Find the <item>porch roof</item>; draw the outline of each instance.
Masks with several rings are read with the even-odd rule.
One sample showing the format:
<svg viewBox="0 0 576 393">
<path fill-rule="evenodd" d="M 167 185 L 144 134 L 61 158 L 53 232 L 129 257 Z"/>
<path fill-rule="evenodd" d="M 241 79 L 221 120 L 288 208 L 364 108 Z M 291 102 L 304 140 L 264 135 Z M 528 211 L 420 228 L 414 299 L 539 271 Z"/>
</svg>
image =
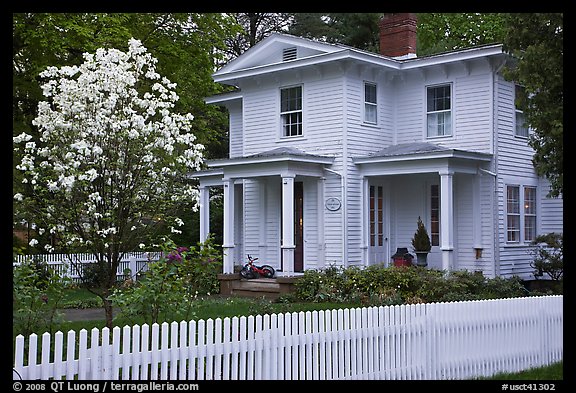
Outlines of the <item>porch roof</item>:
<svg viewBox="0 0 576 393">
<path fill-rule="evenodd" d="M 272 176 L 286 176 L 290 177 L 298 175 L 319 177 L 323 175 L 323 169 L 324 165 L 331 165 L 334 161 L 335 157 L 311 154 L 296 148 L 290 147 L 281 147 L 246 156 L 227 159 L 218 159 L 206 161 L 209 169 L 192 174 L 199 179 L 201 184 L 206 185 L 213 185 L 222 184 L 222 180 L 226 178 L 233 178 L 237 179 L 244 178 Z"/>
<path fill-rule="evenodd" d="M 449 171 L 471 173 L 476 173 L 480 164 L 489 163 L 492 159 L 492 154 L 481 152 L 451 148 L 428 142 L 415 142 L 393 145 L 364 156 L 353 157 L 353 162 L 361 166 L 365 175 L 418 173 L 429 172 Z"/>
<path fill-rule="evenodd" d="M 243 165 L 257 163 L 284 162 L 289 161 L 304 163 L 332 164 L 334 160 L 334 157 L 310 154 L 299 149 L 291 147 L 280 147 L 274 149 L 246 156 L 227 159 L 221 159 L 209 161 L 207 163 L 210 168 L 219 168 L 238 165 L 241 164 Z"/>
</svg>

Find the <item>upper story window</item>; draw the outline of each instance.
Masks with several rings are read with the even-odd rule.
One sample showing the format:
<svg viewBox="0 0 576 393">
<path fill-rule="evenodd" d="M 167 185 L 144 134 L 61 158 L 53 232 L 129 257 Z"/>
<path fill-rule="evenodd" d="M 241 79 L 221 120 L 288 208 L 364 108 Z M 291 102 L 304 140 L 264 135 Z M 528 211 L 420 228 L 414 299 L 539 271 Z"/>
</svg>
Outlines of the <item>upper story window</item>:
<svg viewBox="0 0 576 393">
<path fill-rule="evenodd" d="M 442 85 L 427 87 L 427 137 L 448 136 L 452 135 L 451 97 L 451 84 Z"/>
<path fill-rule="evenodd" d="M 530 242 L 536 239 L 536 187 L 513 185 L 506 186 L 507 200 L 507 242 L 511 243 Z"/>
<path fill-rule="evenodd" d="M 372 83 L 364 82 L 364 123 L 377 124 L 377 91 L 376 84 Z"/>
<path fill-rule="evenodd" d="M 294 87 L 286 88 L 281 89 L 281 106 L 280 111 L 282 122 L 282 136 L 286 137 L 302 135 L 302 86 L 298 86 Z"/>
<path fill-rule="evenodd" d="M 524 113 L 521 108 L 520 102 L 524 99 L 525 95 L 523 86 L 515 85 L 515 135 L 521 137 L 529 137 L 529 130 L 527 124 L 526 126 L 526 121 Z"/>
</svg>

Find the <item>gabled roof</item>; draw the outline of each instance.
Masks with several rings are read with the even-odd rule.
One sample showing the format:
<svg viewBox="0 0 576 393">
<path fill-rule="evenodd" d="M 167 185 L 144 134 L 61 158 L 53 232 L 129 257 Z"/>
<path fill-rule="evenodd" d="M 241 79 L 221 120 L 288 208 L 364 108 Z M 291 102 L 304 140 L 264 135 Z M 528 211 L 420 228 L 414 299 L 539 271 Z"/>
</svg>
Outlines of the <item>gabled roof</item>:
<svg viewBox="0 0 576 393">
<path fill-rule="evenodd" d="M 233 84 L 238 79 L 260 75 L 285 70 L 292 70 L 313 65 L 342 60 L 351 60 L 382 67 L 391 70 L 405 70 L 493 56 L 504 56 L 502 44 L 490 44 L 423 57 L 419 57 L 400 60 L 340 44 L 332 44 L 280 33 L 273 33 L 213 74 L 214 81 Z M 282 56 L 282 50 L 295 46 L 298 50 L 298 56 L 294 59 L 283 61 Z"/>
<path fill-rule="evenodd" d="M 305 50 L 306 57 L 322 54 L 336 52 L 345 49 L 342 45 L 332 44 L 317 41 L 282 33 L 274 32 L 249 49 L 240 56 L 232 60 L 215 73 L 214 76 L 232 72 L 242 69 L 255 67 L 261 65 L 276 63 L 281 61 L 281 57 L 272 55 L 282 52 L 284 48 L 297 47 Z"/>
</svg>

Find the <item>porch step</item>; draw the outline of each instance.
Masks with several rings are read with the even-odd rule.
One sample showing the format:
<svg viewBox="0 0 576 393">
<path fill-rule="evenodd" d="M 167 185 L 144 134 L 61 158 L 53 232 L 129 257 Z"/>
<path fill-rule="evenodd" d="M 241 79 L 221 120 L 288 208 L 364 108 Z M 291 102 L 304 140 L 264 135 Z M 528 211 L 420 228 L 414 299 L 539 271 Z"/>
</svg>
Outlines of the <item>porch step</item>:
<svg viewBox="0 0 576 393">
<path fill-rule="evenodd" d="M 280 294 L 281 290 L 280 285 L 274 278 L 258 278 L 256 279 L 241 279 L 232 283 L 232 294 L 234 295 L 252 297 L 256 297 L 277 298 Z"/>
<path fill-rule="evenodd" d="M 264 297 L 270 299 L 277 299 L 281 294 L 286 294 L 292 291 L 297 277 L 287 277 L 265 278 L 247 279 L 241 278 L 239 274 L 222 274 L 217 277 L 220 281 L 220 293 L 224 295 L 228 295 L 244 297 Z"/>
</svg>

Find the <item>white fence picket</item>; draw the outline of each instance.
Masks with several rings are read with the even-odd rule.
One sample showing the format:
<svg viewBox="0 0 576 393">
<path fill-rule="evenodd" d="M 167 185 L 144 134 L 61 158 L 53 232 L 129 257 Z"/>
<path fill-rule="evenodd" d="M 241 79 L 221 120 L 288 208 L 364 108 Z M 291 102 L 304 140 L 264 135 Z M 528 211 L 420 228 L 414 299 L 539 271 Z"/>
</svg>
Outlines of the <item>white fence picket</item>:
<svg viewBox="0 0 576 393">
<path fill-rule="evenodd" d="M 76 282 L 80 282 L 82 273 L 87 265 L 96 263 L 96 255 L 88 253 L 80 253 L 78 254 L 45 254 L 23 255 L 17 255 L 14 257 L 13 266 L 17 266 L 30 258 L 45 262 L 59 275 L 63 277 L 68 277 Z M 136 278 L 138 273 L 147 271 L 149 262 L 158 260 L 162 257 L 162 252 L 135 252 L 131 253 L 126 253 L 120 261 L 116 274 L 119 279 L 124 277 L 124 270 L 130 269 L 132 279 Z"/>
<path fill-rule="evenodd" d="M 30 335 L 27 343 L 21 334 L 15 338 L 14 379 L 145 379 L 233 379 L 465 379 L 490 375 L 500 372 L 514 372 L 563 360 L 563 296 L 539 297 L 328 310 L 178 322 L 138 326 L 91 329 L 89 345 L 87 330 L 68 332 L 66 341 L 62 332 L 43 334 L 39 348 L 37 334 Z"/>
</svg>

